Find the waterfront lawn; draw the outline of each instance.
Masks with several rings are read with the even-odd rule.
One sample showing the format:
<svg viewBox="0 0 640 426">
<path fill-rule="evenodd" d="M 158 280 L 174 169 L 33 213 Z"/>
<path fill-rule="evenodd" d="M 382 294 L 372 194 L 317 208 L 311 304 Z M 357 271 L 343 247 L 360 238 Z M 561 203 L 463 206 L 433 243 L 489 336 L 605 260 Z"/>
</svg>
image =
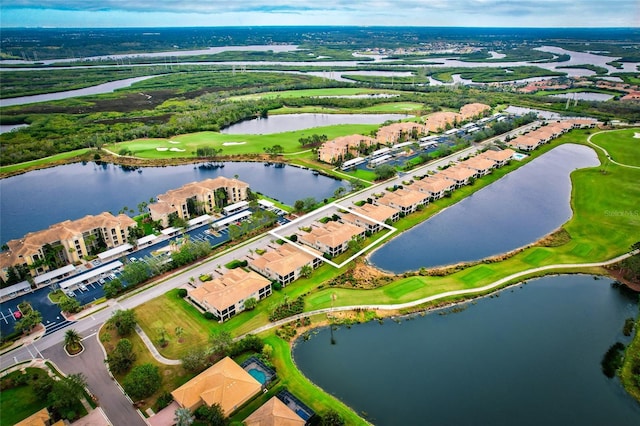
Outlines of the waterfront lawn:
<svg viewBox="0 0 640 426">
<path fill-rule="evenodd" d="M 32 386 L 28 385 L 21 385 L 10 389 L 4 390 L 0 393 L 0 425 L 13 425 L 47 406 L 47 401 L 37 397 Z M 36 375 L 47 374 L 43 370 L 36 368 L 26 368 L 26 374 L 31 375 L 38 374 Z M 4 377 L 3 380 L 23 374 L 19 370 Z"/>
<path fill-rule="evenodd" d="M 622 366 L 620 370 L 620 379 L 626 391 L 633 396 L 636 400 L 640 402 L 640 383 L 638 370 L 640 367 L 640 317 L 638 317 L 635 323 L 634 332 L 634 337 L 632 341 L 627 347 Z"/>
<path fill-rule="evenodd" d="M 134 157 L 149 159 L 186 158 L 196 158 L 196 152 L 199 147 L 211 147 L 223 150 L 220 156 L 247 155 L 259 155 L 264 154 L 264 149 L 277 145 L 284 147 L 284 153 L 294 153 L 306 150 L 298 142 L 300 138 L 314 134 L 324 134 L 330 139 L 356 133 L 367 134 L 379 127 L 378 125 L 360 124 L 343 124 L 281 133 L 260 135 L 234 135 L 215 132 L 201 132 L 177 136 L 170 139 L 139 139 L 132 141 L 109 145 L 104 148 L 117 154 L 124 149 L 130 151 Z M 236 142 L 243 144 L 227 145 L 223 144 Z M 158 151 L 157 148 L 168 149 L 165 151 Z M 171 151 L 172 148 L 184 151 Z"/>
<path fill-rule="evenodd" d="M 369 107 L 363 108 L 361 111 L 383 113 L 381 112 L 392 113 L 403 113 L 410 114 L 413 112 L 419 112 L 425 109 L 425 105 L 420 103 L 412 102 L 390 102 L 376 105 Z"/>
<path fill-rule="evenodd" d="M 35 168 L 48 164 L 66 160 L 76 157 L 80 157 L 90 151 L 90 149 L 80 149 L 72 151 L 66 152 L 43 158 L 35 160 L 0 167 L 0 175 L 2 175 L 16 172 L 24 169 Z"/>
<path fill-rule="evenodd" d="M 640 143 L 640 138 L 633 137 L 640 134 L 640 129 L 636 128 L 634 129 L 624 129 L 613 131 L 609 131 L 593 135 L 590 141 L 608 151 L 614 161 L 629 165 L 640 166 L 640 149 L 637 148 Z"/>
</svg>

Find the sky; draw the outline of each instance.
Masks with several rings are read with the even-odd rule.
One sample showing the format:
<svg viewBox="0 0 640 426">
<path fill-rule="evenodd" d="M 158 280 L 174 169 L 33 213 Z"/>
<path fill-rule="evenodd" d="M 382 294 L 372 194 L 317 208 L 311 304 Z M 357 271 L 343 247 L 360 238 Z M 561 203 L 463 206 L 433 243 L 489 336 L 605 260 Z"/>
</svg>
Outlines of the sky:
<svg viewBox="0 0 640 426">
<path fill-rule="evenodd" d="M 0 0 L 0 27 L 82 27 L 86 28 L 107 27 L 178 27 L 201 26 L 276 26 L 301 25 L 403 26 L 514 27 L 640 27 L 640 0 L 345 0 Z"/>
</svg>

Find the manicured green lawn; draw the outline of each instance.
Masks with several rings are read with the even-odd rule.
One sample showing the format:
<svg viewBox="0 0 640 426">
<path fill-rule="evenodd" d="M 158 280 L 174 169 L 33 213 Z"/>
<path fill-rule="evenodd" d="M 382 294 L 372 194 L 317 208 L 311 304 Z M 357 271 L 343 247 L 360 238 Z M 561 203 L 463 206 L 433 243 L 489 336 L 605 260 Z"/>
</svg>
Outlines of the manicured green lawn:
<svg viewBox="0 0 640 426">
<path fill-rule="evenodd" d="M 536 248 L 532 249 L 528 255 L 524 257 L 523 261 L 533 266 L 539 266 L 541 262 L 553 254 L 547 249 L 543 248 Z"/>
<path fill-rule="evenodd" d="M 462 275 L 460 279 L 466 284 L 473 286 L 477 282 L 482 279 L 485 279 L 495 274 L 495 270 L 493 268 L 486 266 L 481 266 L 476 268 L 472 271 L 464 275 Z"/>
<path fill-rule="evenodd" d="M 627 165 L 640 166 L 640 136 L 640 129 L 624 129 L 596 134 L 591 138 L 591 142 L 607 150 L 613 160 Z M 638 137 L 633 136 L 638 135 Z"/>
<path fill-rule="evenodd" d="M 37 398 L 32 386 L 24 385 L 5 390 L 0 393 L 0 426 L 10 426 L 24 419 L 42 409 L 46 407 L 48 401 Z M 43 370 L 35 368 L 27 368 L 26 371 L 28 375 L 39 374 L 46 374 Z M 23 373 L 19 372 L 10 373 L 10 376 L 15 376 Z"/>
<path fill-rule="evenodd" d="M 421 280 L 414 278 L 401 282 L 397 282 L 384 287 L 384 293 L 393 299 L 397 299 L 401 297 L 409 294 L 424 287 L 425 283 Z M 319 298 L 316 302 L 322 302 Z"/>
<path fill-rule="evenodd" d="M 201 132 L 177 136 L 170 139 L 142 139 L 106 146 L 105 148 L 116 153 L 123 149 L 129 149 L 135 157 L 150 159 L 175 158 L 192 158 L 196 156 L 197 147 L 213 147 L 222 150 L 221 156 L 256 154 L 264 154 L 264 149 L 276 145 L 281 145 L 286 153 L 293 153 L 307 150 L 299 144 L 299 139 L 314 134 L 324 134 L 330 139 L 355 133 L 368 134 L 379 127 L 378 125 L 358 124 L 345 124 L 343 125 L 328 126 L 282 133 L 262 135 L 233 135 L 214 132 Z"/>
</svg>

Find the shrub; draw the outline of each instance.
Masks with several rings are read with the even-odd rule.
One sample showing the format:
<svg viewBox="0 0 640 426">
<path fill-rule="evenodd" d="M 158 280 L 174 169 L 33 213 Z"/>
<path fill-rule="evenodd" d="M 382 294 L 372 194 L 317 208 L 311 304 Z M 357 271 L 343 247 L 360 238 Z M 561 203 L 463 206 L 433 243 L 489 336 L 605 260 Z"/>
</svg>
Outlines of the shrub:
<svg viewBox="0 0 640 426">
<path fill-rule="evenodd" d="M 298 314 L 303 312 L 304 308 L 304 300 L 301 296 L 292 301 L 286 301 L 280 305 L 275 308 L 273 312 L 269 316 L 269 321 L 273 321 L 272 322 Z"/>
<path fill-rule="evenodd" d="M 617 342 L 611 346 L 605 354 L 601 362 L 602 371 L 608 378 L 613 378 L 617 369 L 622 365 L 623 358 L 622 353 L 624 350 L 624 346 L 621 342 Z"/>
<path fill-rule="evenodd" d="M 185 298 L 186 297 L 188 293 L 186 289 L 182 288 L 180 288 L 177 293 L 178 297 L 183 298 Z"/>
<path fill-rule="evenodd" d="M 212 313 L 208 311 L 205 311 L 203 315 L 205 319 L 210 320 L 217 320 L 217 317 Z"/>
</svg>

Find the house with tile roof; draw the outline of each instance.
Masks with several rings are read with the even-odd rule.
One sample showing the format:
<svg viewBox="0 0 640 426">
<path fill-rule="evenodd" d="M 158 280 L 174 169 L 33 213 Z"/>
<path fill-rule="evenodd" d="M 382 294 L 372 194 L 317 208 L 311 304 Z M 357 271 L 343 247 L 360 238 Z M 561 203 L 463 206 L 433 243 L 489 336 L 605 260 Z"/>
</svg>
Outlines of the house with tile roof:
<svg viewBox="0 0 640 426">
<path fill-rule="evenodd" d="M 455 183 L 452 180 L 436 175 L 423 178 L 423 179 L 414 181 L 408 188 L 419 191 L 428 195 L 429 195 L 429 201 L 434 201 L 445 196 L 446 193 L 453 191 L 456 187 Z"/>
<path fill-rule="evenodd" d="M 261 406 L 244 420 L 245 426 L 304 426 L 306 422 L 285 404 L 275 396 L 274 396 Z"/>
<path fill-rule="evenodd" d="M 486 175 L 490 173 L 496 167 L 496 163 L 490 159 L 484 158 L 480 156 L 475 156 L 461 162 L 458 164 L 464 167 L 473 170 L 475 173 L 475 177 L 478 178 Z"/>
<path fill-rule="evenodd" d="M 476 176 L 476 171 L 463 166 L 459 164 L 455 164 L 457 165 L 452 166 L 437 173 L 437 176 L 443 177 L 450 180 L 454 182 L 457 189 L 465 185 L 469 184 L 470 180 Z"/>
<path fill-rule="evenodd" d="M 186 383 L 171 392 L 173 399 L 182 407 L 193 411 L 203 405 L 211 406 L 218 403 L 225 415 L 229 416 L 254 397 L 261 392 L 262 387 L 260 383 L 228 356 L 221 360 Z"/>
<path fill-rule="evenodd" d="M 188 183 L 179 188 L 171 190 L 157 196 L 157 202 L 148 205 L 152 220 L 161 222 L 163 227 L 168 227 L 170 215 L 175 215 L 183 219 L 188 220 L 190 216 L 213 212 L 219 206 L 237 203 L 247 199 L 248 184 L 239 180 L 220 176 L 215 178 L 201 181 Z M 190 206 L 196 206 L 200 211 L 190 211 Z"/>
<path fill-rule="evenodd" d="M 188 298 L 204 310 L 210 312 L 218 318 L 220 322 L 223 322 L 245 309 L 244 303 L 247 299 L 252 298 L 259 301 L 269 296 L 272 292 L 271 281 L 253 271 L 246 271 L 241 268 L 237 268 L 229 271 L 221 276 L 205 282 L 197 288 L 188 290 Z"/>
<path fill-rule="evenodd" d="M 397 221 L 401 215 L 399 210 L 389 206 L 378 204 L 378 205 L 366 203 L 361 206 L 354 206 L 350 208 L 354 213 L 347 213 L 341 214 L 341 220 L 344 222 L 359 226 L 364 228 L 368 231 L 372 233 L 378 232 L 383 228 L 380 222 L 384 223 Z"/>
<path fill-rule="evenodd" d="M 330 221 L 325 224 L 314 224 L 310 232 L 304 233 L 299 236 L 299 241 L 315 249 L 332 257 L 339 255 L 348 249 L 349 242 L 354 238 L 362 238 L 365 234 L 365 229 L 355 225 L 344 223 Z"/>
<path fill-rule="evenodd" d="M 323 263 L 320 258 L 323 254 L 317 251 L 317 256 L 314 256 L 301 250 L 293 245 L 285 243 L 276 247 L 276 249 L 268 251 L 260 255 L 255 255 L 256 257 L 249 262 L 248 266 L 263 275 L 271 279 L 277 281 L 284 286 L 300 278 L 302 270 L 305 266 L 315 269 Z"/>
<path fill-rule="evenodd" d="M 495 162 L 497 167 L 501 167 L 507 164 L 513 157 L 515 151 L 511 149 L 506 149 L 497 151 L 493 150 L 488 150 L 478 155 L 478 157 L 485 158 Z"/>
<path fill-rule="evenodd" d="M 374 203 L 388 206 L 398 210 L 404 215 L 411 213 L 417 210 L 419 206 L 427 204 L 429 201 L 430 195 L 411 189 L 403 188 L 392 192 L 388 191 L 385 192 L 382 197 L 376 199 Z"/>
</svg>

